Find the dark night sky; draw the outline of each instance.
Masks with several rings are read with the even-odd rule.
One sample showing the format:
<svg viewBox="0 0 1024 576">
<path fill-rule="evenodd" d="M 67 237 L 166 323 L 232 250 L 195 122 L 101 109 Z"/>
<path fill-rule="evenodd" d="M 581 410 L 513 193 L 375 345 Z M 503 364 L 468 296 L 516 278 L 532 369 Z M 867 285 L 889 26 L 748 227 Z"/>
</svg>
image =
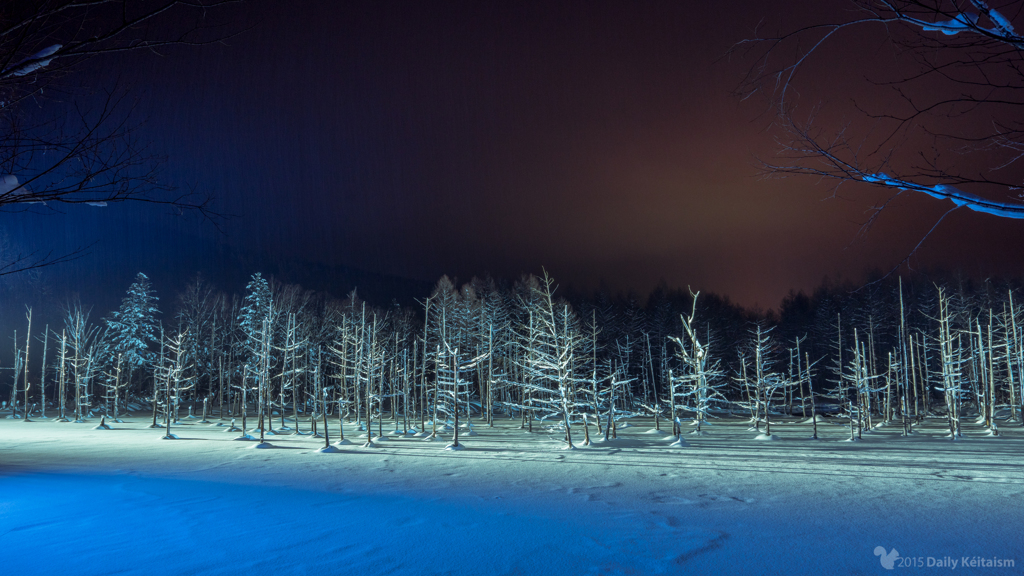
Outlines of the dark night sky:
<svg viewBox="0 0 1024 576">
<path fill-rule="evenodd" d="M 851 186 L 843 199 L 825 200 L 831 189 L 808 179 L 758 180 L 754 158 L 773 154 L 773 140 L 759 102 L 741 102 L 730 95 L 750 61 L 720 59 L 732 43 L 749 36 L 760 19 L 770 26 L 829 16 L 819 3 L 771 2 L 530 2 L 255 2 L 240 16 L 257 27 L 223 46 L 173 50 L 164 57 L 138 54 L 122 62 L 105 61 L 104 73 L 128 80 L 141 100 L 140 117 L 155 150 L 168 155 L 165 177 L 178 185 L 194 184 L 217 195 L 218 209 L 235 214 L 218 234 L 210 225 L 142 206 L 122 205 L 47 216 L 3 215 L 3 223 L 16 240 L 58 250 L 95 242 L 90 255 L 52 274 L 68 287 L 97 282 L 125 288 L 138 269 L 168 283 L 202 269 L 215 280 L 227 247 L 265 258 L 339 265 L 430 281 L 445 273 L 467 280 L 476 273 L 511 277 L 545 267 L 562 283 L 591 288 L 604 278 L 612 287 L 647 291 L 659 281 L 726 293 L 741 304 L 774 307 L 791 288 L 810 290 L 826 275 L 860 279 L 869 268 L 887 269 L 909 252 L 947 206 L 929 198 L 906 199 L 894 205 L 864 238 L 856 234 L 872 197 Z M 1021 224 L 969 213 L 952 215 L 918 253 L 917 267 L 962 268 L 971 275 L 1016 274 L 1021 267 Z M 848 42 L 808 69 L 801 95 L 805 101 L 838 103 L 837 120 L 852 97 L 872 98 L 862 75 L 886 55 L 880 39 L 867 37 Z"/>
</svg>

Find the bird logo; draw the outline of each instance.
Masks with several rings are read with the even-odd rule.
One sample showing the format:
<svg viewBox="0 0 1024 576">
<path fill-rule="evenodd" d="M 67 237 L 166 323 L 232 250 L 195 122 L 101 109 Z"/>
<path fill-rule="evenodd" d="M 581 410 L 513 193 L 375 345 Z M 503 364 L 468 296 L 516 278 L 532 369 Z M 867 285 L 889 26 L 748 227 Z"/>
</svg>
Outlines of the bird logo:
<svg viewBox="0 0 1024 576">
<path fill-rule="evenodd" d="M 879 556 L 880 562 L 883 568 L 890 570 L 894 569 L 895 560 L 899 558 L 899 553 L 893 548 L 888 554 L 883 546 L 877 546 L 874 550 L 874 555 Z"/>
</svg>

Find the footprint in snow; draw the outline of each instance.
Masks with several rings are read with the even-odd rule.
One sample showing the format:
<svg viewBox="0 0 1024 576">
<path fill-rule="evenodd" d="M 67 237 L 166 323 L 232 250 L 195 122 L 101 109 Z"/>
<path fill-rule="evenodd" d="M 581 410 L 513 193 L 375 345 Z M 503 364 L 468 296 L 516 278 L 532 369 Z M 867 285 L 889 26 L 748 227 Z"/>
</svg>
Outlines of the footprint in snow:
<svg viewBox="0 0 1024 576">
<path fill-rule="evenodd" d="M 755 501 L 752 499 L 733 496 L 724 496 L 709 494 L 702 494 L 698 497 L 708 500 L 716 502 L 732 502 L 730 501 L 745 503 L 751 503 Z"/>
<path fill-rule="evenodd" d="M 607 483 L 586 487 L 591 490 L 595 489 L 610 488 L 616 488 L 622 486 L 622 482 L 613 482 Z"/>
</svg>

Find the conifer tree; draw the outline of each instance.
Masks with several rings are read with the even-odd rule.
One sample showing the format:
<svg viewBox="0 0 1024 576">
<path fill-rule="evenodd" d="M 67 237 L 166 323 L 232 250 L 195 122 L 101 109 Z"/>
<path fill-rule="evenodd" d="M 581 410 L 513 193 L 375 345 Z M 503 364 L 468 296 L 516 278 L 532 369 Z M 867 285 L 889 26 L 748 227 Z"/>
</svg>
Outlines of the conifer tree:
<svg viewBox="0 0 1024 576">
<path fill-rule="evenodd" d="M 155 295 L 148 277 L 139 271 L 122 301 L 120 308 L 112 313 L 106 321 L 113 354 L 121 357 L 122 367 L 127 373 L 129 382 L 132 375 L 141 368 L 152 362 L 153 356 L 149 348 L 150 344 L 156 341 L 156 334 L 158 327 L 156 316 L 159 312 L 156 303 L 158 299 Z"/>
</svg>

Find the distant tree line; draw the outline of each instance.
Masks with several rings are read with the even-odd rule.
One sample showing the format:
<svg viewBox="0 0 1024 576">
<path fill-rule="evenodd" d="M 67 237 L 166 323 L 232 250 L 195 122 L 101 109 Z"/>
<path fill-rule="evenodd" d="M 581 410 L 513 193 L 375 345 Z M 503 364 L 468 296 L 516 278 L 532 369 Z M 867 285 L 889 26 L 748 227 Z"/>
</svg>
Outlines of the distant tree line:
<svg viewBox="0 0 1024 576">
<path fill-rule="evenodd" d="M 996 435 L 999 419 L 1019 422 L 1024 368 L 1024 336 L 1017 285 L 1002 281 L 886 277 L 860 287 L 826 281 L 810 295 L 790 293 L 775 312 L 748 311 L 718 295 L 658 287 L 645 298 L 608 292 L 560 295 L 552 277 L 530 275 L 511 282 L 478 277 L 459 285 L 446 276 L 414 307 L 368 305 L 355 290 L 342 300 L 253 274 L 243 294 L 225 294 L 197 275 L 165 310 L 145 275 L 139 273 L 117 309 L 98 319 L 80 301 L 67 302 L 57 323 L 43 325 L 27 306 L 24 326 L 13 330 L 13 364 L 4 367 L 5 405 L 14 418 L 119 419 L 129 404 L 151 411 L 152 427 L 168 428 L 180 418 L 242 419 L 242 429 L 270 433 L 310 433 L 327 437 L 334 422 L 348 421 L 365 431 L 368 446 L 388 430 L 434 437 L 450 433 L 454 449 L 475 426 L 491 426 L 497 418 L 514 419 L 524 430 L 553 426 L 562 431 L 567 446 L 590 442 L 592 434 L 614 437 L 622 419 L 642 415 L 676 437 L 688 421 L 702 434 L 701 424 L 726 411 L 746 415 L 769 438 L 773 415 L 813 417 L 823 412 L 849 418 L 851 439 L 881 422 L 900 424 L 907 435 L 928 414 L 946 417 L 953 440 L 959 436 L 961 416 L 970 413 Z"/>
</svg>

